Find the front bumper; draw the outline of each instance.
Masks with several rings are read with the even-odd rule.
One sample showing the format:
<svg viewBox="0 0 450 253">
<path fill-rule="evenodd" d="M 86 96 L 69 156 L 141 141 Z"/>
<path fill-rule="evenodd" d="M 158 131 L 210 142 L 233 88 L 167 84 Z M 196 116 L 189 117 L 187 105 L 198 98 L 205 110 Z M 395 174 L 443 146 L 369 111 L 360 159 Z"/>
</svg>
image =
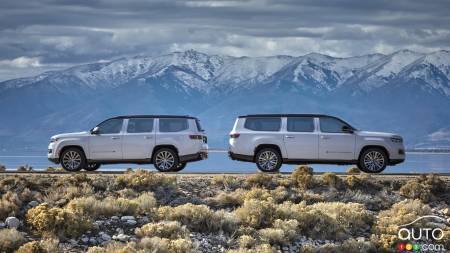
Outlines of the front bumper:
<svg viewBox="0 0 450 253">
<path fill-rule="evenodd" d="M 396 165 L 405 161 L 404 157 L 403 159 L 389 159 L 389 165 Z"/>
<path fill-rule="evenodd" d="M 51 162 L 56 163 L 54 164 L 59 164 L 59 159 L 58 158 L 54 158 L 48 157 L 48 160 Z"/>
<path fill-rule="evenodd" d="M 180 162 L 192 162 L 197 161 L 204 160 L 208 158 L 208 155 L 207 151 L 203 151 L 193 154 L 181 156 L 179 158 Z"/>
</svg>

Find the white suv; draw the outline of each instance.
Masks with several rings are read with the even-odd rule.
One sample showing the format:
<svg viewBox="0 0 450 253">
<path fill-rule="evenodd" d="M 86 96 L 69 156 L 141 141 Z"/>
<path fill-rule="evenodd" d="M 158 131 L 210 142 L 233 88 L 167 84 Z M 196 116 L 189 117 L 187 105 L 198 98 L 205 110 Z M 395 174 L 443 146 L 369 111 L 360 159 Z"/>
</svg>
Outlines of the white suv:
<svg viewBox="0 0 450 253">
<path fill-rule="evenodd" d="M 312 163 L 337 164 L 356 164 L 362 171 L 370 173 L 378 173 L 384 170 L 387 165 L 393 165 L 403 162 L 405 158 L 404 146 L 402 137 L 396 134 L 361 131 L 354 128 L 342 120 L 332 116 L 316 114 L 272 114 L 268 115 L 250 115 L 238 117 L 230 134 L 230 143 L 229 154 L 231 159 L 256 163 L 260 171 L 269 172 L 277 171 L 283 163 L 289 164 Z"/>
<path fill-rule="evenodd" d="M 146 164 L 153 163 L 156 169 L 163 172 L 174 171 L 180 171 L 185 167 L 187 162 L 197 161 L 207 158 L 207 138 L 203 131 L 197 118 L 186 116 L 160 115 L 137 115 L 133 116 L 121 116 L 108 119 L 100 123 L 89 132 L 72 133 L 55 135 L 51 139 L 48 149 L 48 159 L 55 163 L 60 163 L 66 171 L 78 171 L 82 169 L 89 171 L 97 170 L 101 164 L 131 163 L 140 164 Z"/>
</svg>

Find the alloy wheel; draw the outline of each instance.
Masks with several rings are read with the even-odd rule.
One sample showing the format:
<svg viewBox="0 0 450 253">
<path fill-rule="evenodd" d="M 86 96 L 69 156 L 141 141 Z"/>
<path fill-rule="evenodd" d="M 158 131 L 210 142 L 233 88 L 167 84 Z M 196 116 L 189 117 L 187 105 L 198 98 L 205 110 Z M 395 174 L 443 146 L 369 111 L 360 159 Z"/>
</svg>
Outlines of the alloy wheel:
<svg viewBox="0 0 450 253">
<path fill-rule="evenodd" d="M 78 152 L 74 151 L 69 151 L 64 154 L 62 162 L 63 162 L 64 166 L 70 170 L 74 171 L 80 168 L 82 161 L 81 155 Z"/>
<path fill-rule="evenodd" d="M 363 164 L 364 162 L 364 167 L 368 170 L 374 172 L 378 171 L 384 168 L 386 162 L 384 157 L 382 153 L 378 151 L 369 151 L 364 157 Z"/>
<path fill-rule="evenodd" d="M 158 168 L 163 171 L 167 171 L 171 169 L 174 166 L 175 162 L 175 158 L 171 152 L 167 151 L 160 151 L 156 156 L 155 163 Z"/>
<path fill-rule="evenodd" d="M 272 151 L 270 151 L 269 150 L 261 153 L 258 158 L 258 163 L 261 168 L 265 171 L 273 171 L 276 167 L 278 162 L 278 158 L 276 154 Z"/>
</svg>

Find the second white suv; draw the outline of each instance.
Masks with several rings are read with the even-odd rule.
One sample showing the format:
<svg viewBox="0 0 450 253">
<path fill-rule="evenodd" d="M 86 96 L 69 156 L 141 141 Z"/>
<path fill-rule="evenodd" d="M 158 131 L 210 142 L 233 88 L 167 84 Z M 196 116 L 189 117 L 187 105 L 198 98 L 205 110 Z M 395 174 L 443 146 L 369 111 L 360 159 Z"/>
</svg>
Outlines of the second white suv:
<svg viewBox="0 0 450 253">
<path fill-rule="evenodd" d="M 163 172 L 180 171 L 185 167 L 187 162 L 197 161 L 207 158 L 207 138 L 203 131 L 197 118 L 188 116 L 158 115 L 136 115 L 132 116 L 120 116 L 105 120 L 88 132 L 60 134 L 52 137 L 48 149 L 48 159 L 55 163 L 60 163 L 66 171 L 78 171 L 82 169 L 90 171 L 98 169 L 101 164 L 131 163 L 140 164 L 153 163 L 156 169 Z"/>
<path fill-rule="evenodd" d="M 405 158 L 403 139 L 399 135 L 387 133 L 360 131 L 337 117 L 317 114 L 264 114 L 262 115 L 250 115 L 238 117 L 230 134 L 229 146 L 229 154 L 231 159 L 251 162 L 255 162 L 260 170 L 266 172 L 278 171 L 283 163 L 291 164 L 314 163 L 337 164 L 356 164 L 362 171 L 370 173 L 378 173 L 384 170 L 387 165 L 393 165 L 403 162 Z"/>
</svg>

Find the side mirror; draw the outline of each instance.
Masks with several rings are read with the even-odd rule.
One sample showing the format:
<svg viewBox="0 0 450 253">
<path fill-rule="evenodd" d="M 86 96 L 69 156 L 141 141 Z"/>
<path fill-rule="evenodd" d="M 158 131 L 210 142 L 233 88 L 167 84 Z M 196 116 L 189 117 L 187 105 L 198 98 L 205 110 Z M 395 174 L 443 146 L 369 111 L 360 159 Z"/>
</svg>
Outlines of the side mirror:
<svg viewBox="0 0 450 253">
<path fill-rule="evenodd" d="M 343 126 L 342 128 L 342 132 L 347 133 L 353 133 L 353 129 L 351 127 L 347 126 Z"/>
<path fill-rule="evenodd" d="M 100 132 L 98 127 L 95 127 L 89 132 L 94 135 L 98 135 Z"/>
</svg>

